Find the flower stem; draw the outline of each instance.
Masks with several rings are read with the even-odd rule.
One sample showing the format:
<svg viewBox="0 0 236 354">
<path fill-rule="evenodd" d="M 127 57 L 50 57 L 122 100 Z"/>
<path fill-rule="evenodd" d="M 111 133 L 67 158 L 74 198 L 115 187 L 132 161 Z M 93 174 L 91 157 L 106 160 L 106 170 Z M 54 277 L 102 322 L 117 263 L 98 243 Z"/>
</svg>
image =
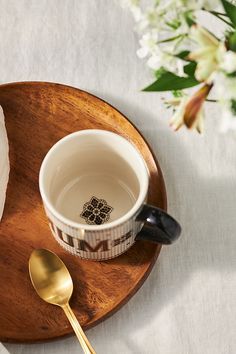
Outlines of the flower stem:
<svg viewBox="0 0 236 354">
<path fill-rule="evenodd" d="M 228 17 L 229 16 L 225 13 L 223 13 L 215 11 L 210 11 L 211 13 L 222 16 Z M 209 10 L 204 10 L 207 11 Z"/>
<path fill-rule="evenodd" d="M 212 103 L 219 102 L 217 100 L 213 99 L 206 99 L 205 101 L 210 102 L 214 102 Z"/>
<path fill-rule="evenodd" d="M 159 41 L 155 44 L 159 44 L 169 42 L 177 39 L 184 36 L 187 36 L 184 34 L 185 35 L 181 34 L 164 40 Z"/>
<path fill-rule="evenodd" d="M 206 11 L 208 12 L 215 16 L 216 17 L 224 22 L 228 25 L 232 27 L 233 27 L 233 24 L 227 21 L 220 16 L 217 12 L 213 11 Z"/>
</svg>

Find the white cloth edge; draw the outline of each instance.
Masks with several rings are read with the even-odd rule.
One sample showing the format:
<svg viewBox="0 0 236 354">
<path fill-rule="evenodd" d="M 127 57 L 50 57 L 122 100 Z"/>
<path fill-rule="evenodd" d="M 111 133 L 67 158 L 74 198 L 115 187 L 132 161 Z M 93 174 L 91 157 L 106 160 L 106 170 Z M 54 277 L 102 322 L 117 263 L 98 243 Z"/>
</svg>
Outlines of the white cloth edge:
<svg viewBox="0 0 236 354">
<path fill-rule="evenodd" d="M 10 167 L 9 158 L 9 147 L 6 128 L 5 125 L 5 120 L 3 111 L 1 105 L 0 107 L 0 220 L 1 220 L 4 209 L 4 208 L 6 197 L 7 183 L 8 185 Z"/>
</svg>

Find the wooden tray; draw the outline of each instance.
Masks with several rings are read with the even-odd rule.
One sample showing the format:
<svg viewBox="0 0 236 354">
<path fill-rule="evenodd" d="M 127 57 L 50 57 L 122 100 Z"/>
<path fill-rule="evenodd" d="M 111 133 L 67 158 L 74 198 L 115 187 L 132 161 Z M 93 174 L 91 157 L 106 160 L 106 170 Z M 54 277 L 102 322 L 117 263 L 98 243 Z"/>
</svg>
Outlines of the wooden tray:
<svg viewBox="0 0 236 354">
<path fill-rule="evenodd" d="M 129 300 L 144 282 L 151 270 L 160 251 L 161 246 L 138 241 L 126 254 L 112 260 L 100 262 L 83 261 L 65 252 L 57 243 L 52 236 L 43 210 L 38 188 L 38 175 L 41 162 L 46 153 L 55 142 L 69 133 L 83 129 L 100 128 L 116 132 L 133 142 L 138 147 L 146 161 L 151 173 L 151 181 L 149 193 L 149 202 L 166 210 L 166 196 L 163 178 L 158 164 L 144 139 L 134 126 L 118 111 L 102 100 L 81 90 L 59 84 L 38 82 L 26 82 L 0 85 L 0 103 L 4 110 L 10 146 L 10 154 L 11 168 L 5 209 L 0 228 L 0 272 L 1 276 L 0 295 L 0 340 L 15 342 L 35 342 L 55 339 L 72 333 L 72 329 L 61 309 L 43 302 L 36 294 L 31 285 L 28 273 L 28 260 L 33 248 L 47 248 L 57 253 L 69 268 L 74 282 L 74 293 L 70 304 L 84 329 L 90 328 L 111 315 Z"/>
</svg>

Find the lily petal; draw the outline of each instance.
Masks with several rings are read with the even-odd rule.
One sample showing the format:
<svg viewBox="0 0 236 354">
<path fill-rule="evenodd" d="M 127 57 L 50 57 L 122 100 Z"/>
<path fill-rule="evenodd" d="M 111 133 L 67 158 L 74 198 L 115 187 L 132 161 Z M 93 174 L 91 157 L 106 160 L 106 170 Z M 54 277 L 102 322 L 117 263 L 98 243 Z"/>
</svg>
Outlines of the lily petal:
<svg viewBox="0 0 236 354">
<path fill-rule="evenodd" d="M 191 29 L 191 37 L 198 43 L 203 46 L 215 46 L 217 47 L 219 43 L 219 41 L 216 37 L 203 27 L 198 25 L 193 25 Z"/>
<path fill-rule="evenodd" d="M 174 106 L 176 106 L 178 104 L 178 106 L 175 112 L 170 121 L 170 126 L 176 131 L 184 125 L 184 115 L 185 109 L 188 99 L 188 97 L 187 96 L 183 96 L 179 102 L 180 103 L 177 103 L 177 100 L 174 100 Z"/>
<path fill-rule="evenodd" d="M 203 120 L 202 115 L 202 106 L 211 89 L 213 85 L 210 85 L 206 84 L 200 88 L 191 98 L 188 102 L 185 108 L 184 116 L 183 121 L 184 119 L 184 123 L 189 129 L 198 128 L 197 130 L 201 132 L 203 123 L 202 125 Z"/>
<path fill-rule="evenodd" d="M 198 43 L 198 48 L 189 54 L 188 58 L 197 62 L 197 67 L 195 73 L 196 79 L 200 81 L 204 81 L 208 83 L 212 82 L 213 74 L 220 66 L 223 60 L 223 58 L 226 52 L 226 48 L 224 43 L 220 42 L 215 36 L 208 31 L 202 27 L 198 25 L 194 25 L 191 29 L 191 36 L 194 41 Z"/>
</svg>

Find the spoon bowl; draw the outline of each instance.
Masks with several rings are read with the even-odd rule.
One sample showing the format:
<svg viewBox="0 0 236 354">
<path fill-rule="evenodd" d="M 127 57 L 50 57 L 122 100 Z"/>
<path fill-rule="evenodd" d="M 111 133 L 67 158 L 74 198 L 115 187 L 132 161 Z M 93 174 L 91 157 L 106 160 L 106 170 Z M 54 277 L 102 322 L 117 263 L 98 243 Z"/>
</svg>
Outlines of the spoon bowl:
<svg viewBox="0 0 236 354">
<path fill-rule="evenodd" d="M 96 354 L 83 331 L 69 304 L 69 301 L 73 292 L 73 281 L 67 268 L 60 258 L 57 255 L 50 251 L 45 249 L 37 249 L 32 252 L 29 261 L 29 272 L 32 284 L 38 295 L 45 301 L 51 304 L 59 306 L 63 309 L 74 330 L 77 337 L 83 349 L 85 354 Z"/>
<path fill-rule="evenodd" d="M 29 261 L 29 270 L 31 281 L 35 290 L 42 299 L 47 302 L 56 305 L 61 306 L 66 305 L 69 301 L 71 297 L 73 290 L 73 284 L 72 279 L 68 270 L 65 265 L 62 261 L 57 255 L 52 252 L 45 249 L 37 249 L 32 252 Z"/>
</svg>

